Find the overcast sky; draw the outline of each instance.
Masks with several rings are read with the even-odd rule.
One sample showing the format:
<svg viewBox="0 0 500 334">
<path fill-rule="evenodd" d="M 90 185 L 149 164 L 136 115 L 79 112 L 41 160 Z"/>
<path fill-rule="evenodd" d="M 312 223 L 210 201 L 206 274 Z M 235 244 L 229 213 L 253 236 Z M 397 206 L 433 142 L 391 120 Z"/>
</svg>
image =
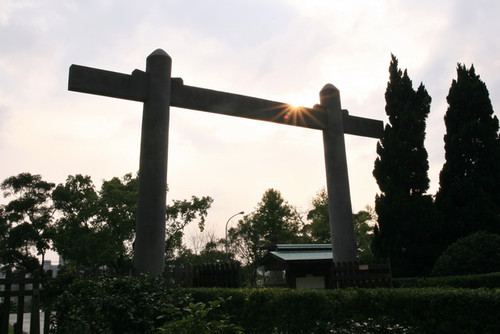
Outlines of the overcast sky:
<svg viewBox="0 0 500 334">
<path fill-rule="evenodd" d="M 91 176 L 98 188 L 102 180 L 138 171 L 142 103 L 67 91 L 68 69 L 71 63 L 125 73 L 144 68 L 147 55 L 160 47 L 172 57 L 172 76 L 183 78 L 185 84 L 257 97 L 309 107 L 319 102 L 318 93 L 325 84 L 332 83 L 341 91 L 342 106 L 354 115 L 386 121 L 384 93 L 387 83 L 391 53 L 397 55 L 401 69 L 407 68 L 415 89 L 422 81 L 432 98 L 431 113 L 428 120 L 426 145 L 430 161 L 431 195 L 437 190 L 439 173 L 444 161 L 443 136 L 445 132 L 443 117 L 447 107 L 446 99 L 458 62 L 473 66 L 487 85 L 497 116 L 500 103 L 500 2 L 493 0 L 460 1 L 442 0 L 405 1 L 391 0 L 343 1 L 334 0 L 170 1 L 85 0 L 0 0 L 0 180 L 22 172 L 41 174 L 45 180 L 58 183 L 77 173 Z M 192 195 L 213 197 L 214 203 L 208 217 L 207 228 L 222 235 L 227 219 L 238 211 L 252 212 L 267 188 L 276 188 L 290 204 L 305 212 L 316 193 L 326 185 L 321 131 L 173 108 L 171 112 L 168 175 L 169 191 L 167 200 L 188 198 Z M 372 205 L 378 188 L 372 175 L 377 140 L 347 135 L 346 140 L 353 211 Z"/>
</svg>

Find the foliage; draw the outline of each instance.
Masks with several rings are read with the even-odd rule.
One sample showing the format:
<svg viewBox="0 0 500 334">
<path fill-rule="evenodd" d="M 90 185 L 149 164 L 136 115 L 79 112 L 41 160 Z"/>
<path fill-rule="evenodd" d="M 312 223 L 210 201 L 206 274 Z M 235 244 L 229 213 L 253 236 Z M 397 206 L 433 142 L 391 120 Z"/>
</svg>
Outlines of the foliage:
<svg viewBox="0 0 500 334">
<path fill-rule="evenodd" d="M 458 275 L 479 274 L 494 272 L 500 272 L 500 235 L 481 231 L 460 239 L 448 247 L 448 248 L 438 259 L 431 273 L 437 276 Z"/>
<path fill-rule="evenodd" d="M 331 243 L 328 203 L 328 194 L 323 187 L 312 200 L 313 209 L 309 211 L 307 218 L 311 223 L 305 226 L 304 230 L 310 237 L 309 243 Z M 377 215 L 369 205 L 365 209 L 353 214 L 353 226 L 357 249 L 357 260 L 364 263 L 373 261 L 375 258 L 371 250 L 371 246 L 373 235 L 373 225 L 377 219 Z"/>
<path fill-rule="evenodd" d="M 133 240 L 135 236 L 138 184 L 138 178 L 128 174 L 120 178 L 115 177 L 110 180 L 104 180 L 98 192 L 90 177 L 78 174 L 67 178 L 65 183 L 57 185 L 42 180 L 41 176 L 27 173 L 22 173 L 5 179 L 0 185 L 4 196 L 10 199 L 7 205 L 0 205 L 0 262 L 6 267 L 23 268 L 31 272 L 41 266 L 35 255 L 41 255 L 43 263 L 45 252 L 51 247 L 63 257 L 70 270 L 77 269 L 80 273 L 92 275 L 104 272 L 113 275 L 127 274 L 132 270 Z M 182 241 L 184 227 L 191 222 L 198 220 L 199 228 L 203 230 L 205 218 L 213 200 L 209 197 L 199 198 L 194 196 L 189 200 L 176 200 L 165 208 L 166 224 L 167 259 L 171 259 L 185 250 Z"/>
<path fill-rule="evenodd" d="M 53 239 L 55 248 L 71 266 L 75 266 L 88 274 L 98 273 L 105 269 L 108 274 L 118 275 L 130 272 L 132 268 L 133 244 L 135 232 L 138 186 L 138 177 L 134 177 L 130 174 L 126 174 L 122 179 L 115 177 L 107 181 L 103 181 L 100 191 L 97 191 L 90 177 L 81 175 L 69 176 L 64 184 L 60 184 L 53 190 L 52 197 L 59 217 L 55 224 Z M 169 262 L 185 250 L 182 244 L 183 230 L 188 223 L 199 219 L 199 227 L 203 230 L 205 218 L 213 200 L 209 197 L 199 198 L 193 195 L 191 200 L 174 200 L 172 205 L 166 206 L 166 258 Z"/>
<path fill-rule="evenodd" d="M 442 234 L 443 250 L 459 238 L 464 237 L 474 232 L 482 230 L 492 233 L 500 233 L 500 166 L 500 153 L 499 124 L 498 118 L 493 115 L 493 110 L 486 85 L 475 72 L 474 66 L 467 70 L 465 65 L 458 64 L 457 69 L 457 79 L 453 81 L 447 97 L 448 107 L 445 117 L 446 133 L 444 138 L 445 146 L 445 161 L 440 176 L 440 187 L 436 195 L 436 204 L 442 214 L 443 229 Z"/>
<path fill-rule="evenodd" d="M 312 243 L 331 243 L 331 234 L 330 229 L 329 214 L 328 195 L 325 188 L 322 188 L 316 195 L 311 202 L 313 209 L 308 212 L 307 219 L 311 222 L 307 226 L 308 233 L 310 234 Z"/>
<path fill-rule="evenodd" d="M 213 263 L 226 262 L 231 260 L 225 252 L 219 249 L 220 242 L 209 241 L 205 245 L 199 254 L 194 257 L 192 264 L 200 264 Z"/>
<path fill-rule="evenodd" d="M 362 210 L 358 212 L 353 215 L 353 219 L 354 233 L 356 242 L 357 250 L 357 262 L 364 263 L 373 262 L 375 258 L 371 250 L 371 245 L 373 237 L 373 225 L 369 224 L 369 222 L 373 223 L 376 219 L 376 214 L 373 209 L 367 205 L 366 210 Z"/>
<path fill-rule="evenodd" d="M 469 289 L 490 288 L 500 289 L 500 272 L 494 272 L 496 273 L 455 276 L 429 277 L 401 278 L 397 278 L 393 279 L 393 287 L 398 288 L 408 288 L 445 287 L 449 287 Z"/>
<path fill-rule="evenodd" d="M 101 204 L 101 214 L 105 223 L 106 234 L 112 235 L 112 239 L 108 241 L 109 247 L 113 249 L 114 255 L 114 259 L 108 264 L 115 273 L 122 274 L 129 272 L 132 267 L 132 241 L 135 236 L 135 230 L 137 206 L 137 198 L 139 182 L 138 177 L 132 177 L 131 173 L 124 175 L 122 179 L 115 177 L 108 181 L 104 180 L 99 193 L 99 200 Z"/>
<path fill-rule="evenodd" d="M 219 249 L 219 242 L 213 242 L 209 241 L 204 245 L 202 250 L 198 254 L 194 253 L 192 249 L 188 248 L 183 245 L 181 249 L 179 249 L 175 258 L 168 263 L 175 264 L 184 264 L 197 265 L 219 263 L 231 261 L 234 261 L 231 256 L 231 254 L 227 254 L 223 251 Z"/>
<path fill-rule="evenodd" d="M 157 327 L 163 327 L 166 333 L 175 331 L 181 333 L 210 332 L 228 333 L 237 332 L 239 327 L 248 333 L 313 333 L 338 332 L 379 333 L 392 328 L 402 333 L 496 333 L 500 327 L 500 321 L 494 310 L 500 308 L 500 293 L 493 289 L 474 289 L 430 288 L 311 290 L 271 289 L 216 289 L 212 288 L 177 290 L 164 289 L 161 280 L 144 277 L 140 278 L 130 278 L 78 280 L 65 287 L 65 292 L 60 295 L 55 304 L 55 333 L 153 333 Z"/>
<path fill-rule="evenodd" d="M 275 289 L 197 289 L 189 290 L 195 300 L 203 302 L 211 300 L 218 296 L 226 296 L 230 294 L 233 298 L 220 308 L 229 315 L 233 315 L 235 320 L 249 333 L 325 333 L 333 329 L 339 331 L 353 329 L 370 333 L 385 327 L 388 333 L 391 326 L 396 326 L 403 333 L 497 333 L 500 326 L 500 321 L 494 310 L 500 308 L 500 295 L 497 291 L 489 289 L 438 289 L 434 288 L 416 289 L 384 289 L 297 290 Z M 357 327 L 356 323 L 362 326 Z"/>
<path fill-rule="evenodd" d="M 169 334 L 175 334 L 179 333 L 191 334 L 228 333 L 233 334 L 244 333 L 242 328 L 232 323 L 230 317 L 224 314 L 218 315 L 214 315 L 214 311 L 226 301 L 220 296 L 218 300 L 210 301 L 206 303 L 189 301 L 186 306 L 172 307 L 165 310 L 174 320 L 167 321 L 160 329 L 160 333 Z"/>
<path fill-rule="evenodd" d="M 161 279 L 145 277 L 138 278 L 130 277 L 122 277 L 120 278 L 79 279 L 71 283 L 57 299 L 54 305 L 54 333 L 154 333 L 161 323 L 158 319 L 166 306 L 176 302 L 177 296 L 167 294 Z"/>
<path fill-rule="evenodd" d="M 327 324 L 330 329 L 329 333 L 340 334 L 347 334 L 380 333 L 380 334 L 387 333 L 415 333 L 417 332 L 410 327 L 392 323 L 390 319 L 383 319 L 377 320 L 370 318 L 360 321 L 350 320 L 344 324 Z"/>
<path fill-rule="evenodd" d="M 41 255 L 43 262 L 46 251 L 50 248 L 51 228 L 53 211 L 50 201 L 50 194 L 54 184 L 42 180 L 41 176 L 28 173 L 22 173 L 6 179 L 0 184 L 4 197 L 11 199 L 7 205 L 0 206 L 0 260 L 3 264 L 32 272 L 41 266 L 36 255 Z M 36 254 L 31 251 L 36 249 Z"/>
<path fill-rule="evenodd" d="M 187 251 L 182 242 L 184 234 L 183 230 L 189 223 L 197 219 L 200 231 L 204 230 L 205 219 L 208 213 L 208 210 L 213 202 L 212 198 L 208 196 L 199 198 L 200 197 L 192 196 L 190 201 L 188 200 L 174 200 L 172 205 L 167 206 L 166 213 L 166 261 L 170 262 L 180 255 Z"/>
<path fill-rule="evenodd" d="M 300 216 L 296 209 L 285 201 L 280 192 L 274 189 L 267 189 L 255 210 L 255 211 L 239 220 L 238 225 L 228 231 L 228 236 L 231 248 L 244 263 L 250 267 L 250 283 L 255 286 L 257 274 L 257 260 L 261 258 L 264 251 L 263 247 L 273 242 L 288 243 L 293 243 L 301 240 L 299 233 L 302 223 Z"/>
<path fill-rule="evenodd" d="M 389 69 L 390 77 L 385 94 L 386 110 L 390 122 L 385 127 L 383 136 L 377 145 L 378 158 L 376 159 L 373 173 L 382 192 L 376 196 L 375 207 L 378 217 L 378 225 L 375 230 L 374 240 L 372 249 L 378 259 L 390 258 L 394 275 L 399 276 L 407 276 L 422 275 L 428 273 L 439 253 L 433 241 L 435 237 L 433 201 L 430 196 L 425 194 L 429 187 L 428 168 L 428 155 L 424 146 L 426 119 L 430 111 L 431 99 L 422 83 L 415 92 L 406 70 L 402 72 L 398 67 L 398 61 L 393 54 Z"/>
<path fill-rule="evenodd" d="M 65 184 L 59 184 L 53 191 L 52 198 L 59 217 L 55 224 L 55 232 L 53 238 L 55 249 L 68 263 L 90 273 L 97 273 L 100 268 L 106 266 L 115 267 L 112 263 L 125 256 L 124 241 L 125 233 L 118 233 L 112 228 L 113 224 L 107 224 L 105 206 L 98 193 L 90 177 L 79 175 L 68 176 Z"/>
<path fill-rule="evenodd" d="M 157 333 L 159 327 L 161 333 L 243 333 L 242 329 L 232 323 L 230 317 L 226 314 L 219 312 L 219 308 L 231 298 L 216 298 L 212 301 L 202 302 L 195 302 L 188 293 L 180 290 L 167 290 L 162 279 L 145 276 L 138 277 L 105 278 L 89 279 L 73 278 L 68 280 L 67 275 L 62 282 L 57 282 L 58 277 L 53 284 L 51 292 L 59 292 L 53 306 L 53 333 Z"/>
</svg>

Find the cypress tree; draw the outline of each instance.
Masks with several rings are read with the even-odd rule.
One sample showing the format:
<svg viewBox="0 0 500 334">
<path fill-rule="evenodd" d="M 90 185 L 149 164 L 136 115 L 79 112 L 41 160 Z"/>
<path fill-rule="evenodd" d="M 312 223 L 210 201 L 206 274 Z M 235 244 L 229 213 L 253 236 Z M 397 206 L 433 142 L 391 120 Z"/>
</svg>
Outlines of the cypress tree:
<svg viewBox="0 0 500 334">
<path fill-rule="evenodd" d="M 440 174 L 440 187 L 436 197 L 436 205 L 442 215 L 443 242 L 442 246 L 443 250 L 457 239 L 482 230 L 492 233 L 500 233 L 500 155 L 499 122 L 494 113 L 486 85 L 475 72 L 474 66 L 468 69 L 463 65 L 457 64 L 457 79 L 452 82 L 447 98 L 448 108 L 444 118 L 446 127 L 446 133 L 444 137 L 445 147 L 445 162 Z"/>
<path fill-rule="evenodd" d="M 395 276 L 425 275 L 429 272 L 438 254 L 432 241 L 434 237 L 434 214 L 432 197 L 425 194 L 429 187 L 428 168 L 428 155 L 424 146 L 426 119 L 430 111 L 431 99 L 422 83 L 415 92 L 406 70 L 402 72 L 398 67 L 398 60 L 393 54 L 389 69 L 390 77 L 385 94 L 386 104 L 386 112 L 390 121 L 385 127 L 383 137 L 377 145 L 378 158 L 376 159 L 373 174 L 379 186 L 381 193 L 376 196 L 375 207 L 378 218 L 378 224 L 376 228 L 372 248 L 377 258 L 390 258 Z"/>
</svg>

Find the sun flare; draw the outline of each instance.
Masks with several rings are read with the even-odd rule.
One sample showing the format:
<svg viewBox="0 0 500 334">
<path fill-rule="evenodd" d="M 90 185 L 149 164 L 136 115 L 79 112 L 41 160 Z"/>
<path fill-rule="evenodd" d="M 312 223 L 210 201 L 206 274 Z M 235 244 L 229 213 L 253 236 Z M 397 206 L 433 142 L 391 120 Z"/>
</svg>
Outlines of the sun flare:
<svg viewBox="0 0 500 334">
<path fill-rule="evenodd" d="M 292 104 L 283 104 L 279 109 L 278 113 L 273 121 L 281 123 L 299 126 L 306 127 L 311 127 L 315 128 L 322 123 L 310 112 L 310 109 L 304 107 L 291 105 Z"/>
</svg>

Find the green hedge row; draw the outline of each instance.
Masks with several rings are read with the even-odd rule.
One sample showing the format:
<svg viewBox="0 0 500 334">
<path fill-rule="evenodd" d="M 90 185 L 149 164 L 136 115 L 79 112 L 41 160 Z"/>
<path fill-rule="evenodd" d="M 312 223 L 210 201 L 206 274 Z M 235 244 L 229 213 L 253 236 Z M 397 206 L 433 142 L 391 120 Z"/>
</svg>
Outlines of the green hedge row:
<svg viewBox="0 0 500 334">
<path fill-rule="evenodd" d="M 223 310 L 233 316 L 248 333 L 325 333 L 334 323 L 341 327 L 353 320 L 362 323 L 369 319 L 386 326 L 398 324 L 412 329 L 417 333 L 500 333 L 500 318 L 497 313 L 500 308 L 500 291 L 488 289 L 467 290 L 463 289 L 413 288 L 409 289 L 357 289 L 335 290 L 308 290 L 266 289 L 257 290 L 203 289 L 189 290 L 195 300 L 206 301 L 219 297 L 232 297 Z"/>
<path fill-rule="evenodd" d="M 65 287 L 63 293 L 59 293 L 53 305 L 56 312 L 54 319 L 55 333 L 157 333 L 156 329 L 169 321 L 176 321 L 180 324 L 198 322 L 200 317 L 192 317 L 193 310 L 200 309 L 205 328 L 218 322 L 218 328 L 231 328 L 225 319 L 230 319 L 231 323 L 242 327 L 246 333 L 386 333 L 388 328 L 403 327 L 412 330 L 389 331 L 393 333 L 500 333 L 500 327 L 500 289 L 415 288 L 381 289 L 308 290 L 272 289 L 164 289 L 161 281 L 156 279 L 118 278 L 111 279 L 77 280 Z M 226 300 L 205 317 L 203 307 L 220 298 Z M 184 310 L 187 305 L 191 305 L 186 314 L 192 318 L 177 318 L 178 310 Z M 223 330 L 219 333 L 235 333 Z M 198 302 L 206 303 L 197 307 Z M 202 333 L 215 333 L 208 330 Z"/>
<path fill-rule="evenodd" d="M 408 288 L 417 287 L 421 288 L 430 287 L 449 287 L 473 289 L 482 288 L 500 288 L 500 271 L 495 273 L 459 276 L 432 277 L 420 278 L 397 278 L 393 279 L 393 286 L 397 288 Z"/>
</svg>

